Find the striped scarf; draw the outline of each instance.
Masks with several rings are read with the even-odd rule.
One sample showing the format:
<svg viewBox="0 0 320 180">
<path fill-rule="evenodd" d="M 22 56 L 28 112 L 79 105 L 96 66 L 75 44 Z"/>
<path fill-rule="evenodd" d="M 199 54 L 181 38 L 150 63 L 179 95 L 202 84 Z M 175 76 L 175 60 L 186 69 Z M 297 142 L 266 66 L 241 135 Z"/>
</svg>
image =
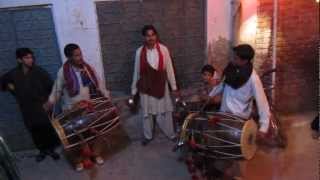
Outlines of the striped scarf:
<svg viewBox="0 0 320 180">
<path fill-rule="evenodd" d="M 69 59 L 63 66 L 63 73 L 66 83 L 66 88 L 68 93 L 70 97 L 73 97 L 79 94 L 80 87 L 79 82 L 76 75 L 74 68 L 73 68 L 71 63 Z M 96 91 L 98 86 L 98 82 L 94 72 L 93 70 L 87 63 L 83 62 L 81 69 L 80 75 L 81 77 L 81 81 L 83 85 L 89 87 L 91 93 Z"/>
</svg>

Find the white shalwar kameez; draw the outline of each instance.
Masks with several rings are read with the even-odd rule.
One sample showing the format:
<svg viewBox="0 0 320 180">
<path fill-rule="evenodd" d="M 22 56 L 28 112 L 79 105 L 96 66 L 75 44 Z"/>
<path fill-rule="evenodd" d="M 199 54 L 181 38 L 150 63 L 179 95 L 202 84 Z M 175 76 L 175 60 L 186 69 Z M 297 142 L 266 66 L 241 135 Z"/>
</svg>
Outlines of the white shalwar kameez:
<svg viewBox="0 0 320 180">
<path fill-rule="evenodd" d="M 257 105 L 259 116 L 259 122 L 260 126 L 259 131 L 265 133 L 268 131 L 270 119 L 270 110 L 268 102 L 260 79 L 255 70 L 253 70 L 250 77 L 248 81 L 238 89 L 234 89 L 230 86 L 223 82 L 222 82 L 217 86 L 213 88 L 209 94 L 209 96 L 214 96 L 222 93 L 222 100 L 220 110 L 222 112 L 227 112 L 241 117 L 247 119 L 251 116 L 253 104 L 253 99 L 255 100 Z"/>
<path fill-rule="evenodd" d="M 163 55 L 164 67 L 167 73 L 167 80 L 165 88 L 165 92 L 164 96 L 160 99 L 139 92 L 140 98 L 140 102 L 142 110 L 141 112 L 143 129 L 143 134 L 146 139 L 152 139 L 153 135 L 152 134 L 154 124 L 153 121 L 153 116 L 155 116 L 158 125 L 168 138 L 174 138 L 175 136 L 173 125 L 173 121 L 172 117 L 173 107 L 172 101 L 169 90 L 169 84 L 172 90 L 176 90 L 177 89 L 175 76 L 174 72 L 171 58 L 168 49 L 164 45 L 160 44 L 160 50 Z M 138 94 L 137 83 L 140 77 L 140 55 L 143 47 L 139 47 L 136 52 L 133 79 L 131 90 L 132 95 Z M 155 46 L 154 48 L 146 50 L 147 62 L 153 69 L 158 69 L 159 59 L 159 55 Z"/>
</svg>

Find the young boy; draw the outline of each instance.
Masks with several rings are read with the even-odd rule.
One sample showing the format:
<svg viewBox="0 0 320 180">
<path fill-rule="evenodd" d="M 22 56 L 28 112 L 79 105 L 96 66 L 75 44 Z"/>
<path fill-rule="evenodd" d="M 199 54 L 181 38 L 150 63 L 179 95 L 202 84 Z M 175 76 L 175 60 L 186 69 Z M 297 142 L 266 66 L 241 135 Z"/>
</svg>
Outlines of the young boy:
<svg viewBox="0 0 320 180">
<path fill-rule="evenodd" d="M 210 98 L 209 95 L 210 91 L 217 85 L 218 85 L 220 81 L 219 77 L 217 73 L 212 65 L 206 64 L 208 65 L 203 66 L 201 70 L 201 75 L 203 82 L 203 84 L 200 89 L 198 93 L 200 97 L 201 102 L 205 105 L 206 104 L 205 110 L 217 110 L 218 107 L 221 99 L 219 96 L 213 97 L 215 98 Z"/>
<path fill-rule="evenodd" d="M 0 90 L 9 91 L 15 98 L 20 108 L 23 117 L 24 123 L 31 134 L 31 136 L 36 147 L 40 153 L 36 157 L 37 162 L 43 161 L 48 154 L 55 160 L 59 159 L 59 155 L 54 152 L 55 147 L 59 145 L 59 141 L 55 132 L 42 105 L 46 100 L 50 94 L 53 83 L 49 75 L 46 71 L 35 64 L 34 55 L 30 48 L 20 48 L 16 50 L 16 58 L 18 63 L 16 67 L 7 73 L 0 77 Z"/>
<path fill-rule="evenodd" d="M 201 70 L 201 76 L 204 84 L 205 90 L 205 94 L 207 94 L 207 96 L 214 86 L 216 86 L 219 82 L 219 78 L 216 71 L 215 71 L 214 67 L 208 64 L 204 66 L 203 66 Z"/>
</svg>

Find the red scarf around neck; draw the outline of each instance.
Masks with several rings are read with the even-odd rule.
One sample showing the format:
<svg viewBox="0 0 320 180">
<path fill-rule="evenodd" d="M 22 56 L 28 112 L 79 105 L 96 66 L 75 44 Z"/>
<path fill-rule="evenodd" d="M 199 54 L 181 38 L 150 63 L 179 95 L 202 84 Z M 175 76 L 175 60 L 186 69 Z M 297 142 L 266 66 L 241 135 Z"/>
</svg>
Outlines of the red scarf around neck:
<svg viewBox="0 0 320 180">
<path fill-rule="evenodd" d="M 140 74 L 142 74 L 146 71 L 147 63 L 148 63 L 147 60 L 147 49 L 146 45 L 144 45 L 141 51 L 140 58 Z M 156 44 L 156 48 L 158 52 L 159 57 L 158 70 L 159 71 L 165 70 L 164 69 L 163 55 L 160 49 L 160 46 L 158 42 Z"/>
</svg>

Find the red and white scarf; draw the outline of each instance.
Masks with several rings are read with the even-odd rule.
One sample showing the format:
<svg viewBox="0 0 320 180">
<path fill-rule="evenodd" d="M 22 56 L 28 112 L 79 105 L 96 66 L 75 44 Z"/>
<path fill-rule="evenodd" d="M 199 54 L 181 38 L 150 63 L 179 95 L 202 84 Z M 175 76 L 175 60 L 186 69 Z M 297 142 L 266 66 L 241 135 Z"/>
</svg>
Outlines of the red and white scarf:
<svg viewBox="0 0 320 180">
<path fill-rule="evenodd" d="M 146 45 L 144 45 L 141 51 L 140 58 L 140 74 L 141 76 L 144 72 L 145 73 L 148 61 L 147 63 L 147 49 Z M 155 43 L 157 44 L 155 45 L 158 53 L 159 59 L 158 67 L 158 71 L 160 71 L 164 70 L 164 58 L 162 52 L 161 52 L 159 43 Z"/>
</svg>

